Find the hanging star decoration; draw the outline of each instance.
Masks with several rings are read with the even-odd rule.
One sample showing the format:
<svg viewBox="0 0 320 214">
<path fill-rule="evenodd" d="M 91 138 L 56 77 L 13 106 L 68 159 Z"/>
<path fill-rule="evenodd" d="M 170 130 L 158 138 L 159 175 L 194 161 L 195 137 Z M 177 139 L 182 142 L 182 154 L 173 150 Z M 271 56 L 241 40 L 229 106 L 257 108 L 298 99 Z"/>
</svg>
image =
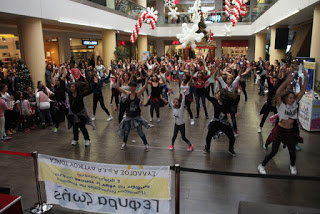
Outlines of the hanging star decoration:
<svg viewBox="0 0 320 214">
<path fill-rule="evenodd" d="M 178 10 L 177 9 L 179 8 L 175 7 L 173 10 L 173 8 L 169 8 L 170 12 L 167 14 L 170 16 L 170 20 L 175 19 L 177 19 L 179 14 L 181 13 L 176 11 Z"/>
<path fill-rule="evenodd" d="M 199 29 L 197 24 L 195 24 L 190 28 L 188 27 L 186 23 L 185 22 L 182 26 L 182 33 L 176 35 L 179 40 L 181 44 L 182 42 L 182 48 L 185 49 L 189 43 L 194 50 L 196 47 L 195 41 L 196 42 L 200 42 L 204 35 L 203 33 L 196 33 L 198 30 Z"/>
<path fill-rule="evenodd" d="M 231 24 L 227 25 L 228 24 L 225 24 L 223 30 L 222 30 L 224 35 L 227 36 L 229 36 L 230 37 L 234 29 L 233 29 Z"/>
<path fill-rule="evenodd" d="M 175 7 L 175 3 L 174 2 L 176 1 L 172 0 L 164 0 L 164 6 L 170 8 L 171 8 Z"/>
<path fill-rule="evenodd" d="M 147 7 L 147 10 L 146 10 L 148 14 L 150 14 L 153 18 L 154 16 L 157 21 L 158 18 L 158 11 L 156 10 L 152 7 L 150 8 L 151 7 Z M 150 19 L 147 19 L 147 23 L 150 24 Z"/>
</svg>

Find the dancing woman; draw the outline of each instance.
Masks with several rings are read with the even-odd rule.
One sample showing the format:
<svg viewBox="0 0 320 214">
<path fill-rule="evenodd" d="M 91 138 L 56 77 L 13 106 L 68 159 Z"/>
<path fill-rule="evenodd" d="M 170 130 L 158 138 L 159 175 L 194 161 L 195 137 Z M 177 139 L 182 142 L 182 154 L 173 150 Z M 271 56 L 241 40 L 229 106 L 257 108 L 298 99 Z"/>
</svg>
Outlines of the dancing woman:
<svg viewBox="0 0 320 214">
<path fill-rule="evenodd" d="M 121 147 L 121 151 L 127 148 L 127 142 L 129 133 L 131 129 L 137 128 L 138 133 L 141 138 L 142 139 L 145 146 L 145 151 L 150 151 L 150 147 L 145 136 L 145 135 L 142 130 L 142 125 L 146 127 L 146 128 L 150 128 L 151 127 L 149 123 L 141 117 L 141 112 L 139 104 L 140 102 L 139 97 L 140 99 L 141 95 L 146 89 L 148 85 L 148 81 L 137 93 L 136 91 L 137 87 L 137 83 L 135 82 L 130 82 L 129 85 L 129 92 L 124 89 L 120 87 L 116 88 L 122 93 L 125 94 L 127 98 L 126 103 L 127 103 L 126 108 L 126 116 L 120 123 L 117 131 L 119 136 L 122 137 L 123 135 L 123 143 Z"/>
<path fill-rule="evenodd" d="M 206 97 L 213 105 L 214 107 L 214 117 L 210 122 L 208 126 L 208 130 L 206 138 L 206 145 L 204 150 L 202 151 L 205 153 L 209 153 L 210 151 L 211 139 L 220 131 L 224 132 L 225 134 L 229 139 L 229 147 L 228 151 L 231 156 L 235 157 L 236 155 L 234 148 L 235 138 L 230 124 L 227 117 L 227 114 L 230 113 L 231 109 L 230 107 L 236 102 L 237 96 L 237 95 L 224 89 L 221 89 L 217 94 L 217 98 L 212 97 L 207 94 Z"/>
<path fill-rule="evenodd" d="M 152 84 L 151 85 L 151 95 L 148 101 L 145 105 L 146 106 L 150 105 L 150 122 L 154 121 L 153 120 L 153 116 L 154 110 L 156 111 L 157 121 L 160 122 L 160 107 L 162 107 L 166 105 L 168 103 L 159 96 L 162 94 L 161 86 L 164 85 L 165 85 L 163 76 L 161 76 L 162 80 L 162 81 L 159 80 L 157 75 L 154 74 L 152 77 L 152 81 L 148 83 Z"/>
<path fill-rule="evenodd" d="M 84 97 L 89 95 L 94 92 L 94 91 L 97 86 L 98 82 L 98 79 L 95 75 L 94 80 L 94 82 L 93 87 L 88 89 L 84 92 L 82 92 L 79 90 L 85 88 L 84 86 L 80 86 L 80 83 L 72 83 L 70 86 L 70 90 L 68 91 L 70 106 L 70 108 L 68 116 L 68 128 L 74 127 L 73 128 L 73 132 L 74 138 L 71 144 L 73 145 L 77 145 L 78 143 L 79 133 L 79 129 L 80 129 L 84 137 L 85 141 L 85 147 L 89 147 L 91 143 L 90 140 L 88 132 L 85 126 L 88 124 L 92 126 L 95 130 L 95 126 L 91 123 L 91 121 L 90 117 L 85 107 L 84 102 Z M 86 83 L 81 83 L 84 84 Z"/>
<path fill-rule="evenodd" d="M 209 75 L 205 76 L 204 77 L 204 73 L 199 71 L 197 75 L 197 77 L 193 77 L 194 81 L 195 79 L 196 94 L 195 92 L 196 103 L 196 107 L 197 113 L 196 118 L 199 118 L 200 104 L 200 98 L 205 112 L 206 119 L 209 119 L 207 110 L 205 100 L 206 92 L 205 83 L 209 77 L 213 74 L 213 67 L 211 67 L 211 71 Z M 193 65 L 192 66 L 193 68 Z"/>
<path fill-rule="evenodd" d="M 281 142 L 283 141 L 284 147 L 288 147 L 290 158 L 290 168 L 291 174 L 296 175 L 297 173 L 295 164 L 296 160 L 296 145 L 298 142 L 302 143 L 303 139 L 299 135 L 299 131 L 294 128 L 294 124 L 298 117 L 298 103 L 304 94 L 305 93 L 308 81 L 308 75 L 306 71 L 303 71 L 304 77 L 304 82 L 300 92 L 295 95 L 293 91 L 286 91 L 283 95 L 282 93 L 285 89 L 293 80 L 292 74 L 288 74 L 286 79 L 281 85 L 278 89 L 275 96 L 277 109 L 279 118 L 279 123 L 271 132 L 266 142 L 266 147 L 272 142 L 272 151 L 265 157 L 263 161 L 258 167 L 258 171 L 262 174 L 266 174 L 265 167 L 268 162 L 277 154 Z"/>
</svg>

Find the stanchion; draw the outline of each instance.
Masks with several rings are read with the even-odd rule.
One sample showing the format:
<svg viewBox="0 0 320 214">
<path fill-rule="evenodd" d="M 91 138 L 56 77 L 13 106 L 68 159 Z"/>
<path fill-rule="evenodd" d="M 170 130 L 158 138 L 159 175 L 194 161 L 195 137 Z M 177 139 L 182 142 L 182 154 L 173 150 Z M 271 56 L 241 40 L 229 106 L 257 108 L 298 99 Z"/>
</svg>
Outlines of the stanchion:
<svg viewBox="0 0 320 214">
<path fill-rule="evenodd" d="M 45 213 L 52 209 L 52 205 L 46 204 L 42 199 L 41 189 L 41 185 L 39 181 L 38 163 L 38 152 L 36 151 L 32 153 L 33 161 L 34 161 L 35 177 L 37 190 L 38 200 L 38 204 L 36 204 L 35 209 L 34 207 L 31 211 L 31 213 L 38 214 Z"/>
<path fill-rule="evenodd" d="M 179 164 L 175 164 L 175 214 L 180 214 L 180 166 Z"/>
</svg>

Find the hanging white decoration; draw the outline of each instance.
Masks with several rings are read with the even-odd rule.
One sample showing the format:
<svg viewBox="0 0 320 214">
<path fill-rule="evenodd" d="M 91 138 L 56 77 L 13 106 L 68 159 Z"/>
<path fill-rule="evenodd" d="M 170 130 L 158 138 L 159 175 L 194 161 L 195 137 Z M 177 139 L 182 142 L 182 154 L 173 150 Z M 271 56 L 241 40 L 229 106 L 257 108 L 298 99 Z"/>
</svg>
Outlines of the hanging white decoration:
<svg viewBox="0 0 320 214">
<path fill-rule="evenodd" d="M 173 10 L 173 8 L 169 8 L 170 12 L 168 12 L 169 17 L 170 15 L 170 20 L 175 19 L 177 19 L 179 14 L 181 13 L 176 11 L 178 10 L 177 9 L 179 8 L 175 7 Z"/>
<path fill-rule="evenodd" d="M 229 36 L 230 37 L 234 29 L 233 28 L 231 24 L 225 24 L 223 29 L 222 29 L 224 36 Z"/>
<path fill-rule="evenodd" d="M 175 7 L 175 2 L 174 4 L 175 0 L 164 0 L 164 6 L 168 8 L 172 8 Z"/>
<path fill-rule="evenodd" d="M 196 42 L 200 42 L 204 36 L 204 34 L 202 33 L 196 33 L 198 30 L 198 24 L 193 24 L 191 28 L 188 27 L 186 23 L 185 22 L 182 26 L 182 33 L 177 34 L 176 38 L 177 37 L 182 45 L 182 48 L 185 49 L 189 43 L 194 50 L 196 47 L 195 41 Z"/>
</svg>

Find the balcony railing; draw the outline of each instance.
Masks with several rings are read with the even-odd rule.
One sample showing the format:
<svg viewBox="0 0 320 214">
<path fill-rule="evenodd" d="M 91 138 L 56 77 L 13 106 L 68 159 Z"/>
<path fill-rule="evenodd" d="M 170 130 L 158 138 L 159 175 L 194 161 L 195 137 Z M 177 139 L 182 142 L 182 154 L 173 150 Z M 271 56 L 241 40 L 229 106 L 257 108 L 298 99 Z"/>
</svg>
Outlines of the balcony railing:
<svg viewBox="0 0 320 214">
<path fill-rule="evenodd" d="M 129 0 L 87 0 L 89 1 L 106 7 L 110 9 L 115 10 L 124 14 L 131 16 L 136 19 L 141 13 L 143 11 L 146 9 L 140 5 L 136 4 L 136 3 Z"/>
</svg>

